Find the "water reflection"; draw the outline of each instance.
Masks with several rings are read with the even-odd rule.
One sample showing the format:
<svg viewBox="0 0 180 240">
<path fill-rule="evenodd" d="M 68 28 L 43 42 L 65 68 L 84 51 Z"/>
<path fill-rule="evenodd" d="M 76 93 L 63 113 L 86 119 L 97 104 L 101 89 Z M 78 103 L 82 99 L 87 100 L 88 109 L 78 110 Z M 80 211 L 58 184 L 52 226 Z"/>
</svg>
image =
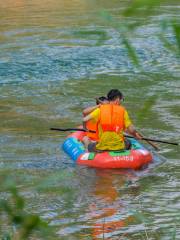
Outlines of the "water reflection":
<svg viewBox="0 0 180 240">
<path fill-rule="evenodd" d="M 96 171 L 97 175 L 97 180 L 94 187 L 93 196 L 93 203 L 89 205 L 89 212 L 91 220 L 89 222 L 92 227 L 92 235 L 93 239 L 96 239 L 108 237 L 115 235 L 122 237 L 126 235 L 123 232 L 124 229 L 130 227 L 131 224 L 134 223 L 134 216 L 130 212 L 126 212 L 126 207 L 123 202 L 123 194 L 121 194 L 119 190 L 124 187 L 131 182 L 137 180 L 137 178 L 133 172 L 117 170 L 113 171 L 109 170 L 110 171 L 106 170 L 102 171 Z M 132 194 L 134 197 L 138 195 L 138 190 Z"/>
</svg>

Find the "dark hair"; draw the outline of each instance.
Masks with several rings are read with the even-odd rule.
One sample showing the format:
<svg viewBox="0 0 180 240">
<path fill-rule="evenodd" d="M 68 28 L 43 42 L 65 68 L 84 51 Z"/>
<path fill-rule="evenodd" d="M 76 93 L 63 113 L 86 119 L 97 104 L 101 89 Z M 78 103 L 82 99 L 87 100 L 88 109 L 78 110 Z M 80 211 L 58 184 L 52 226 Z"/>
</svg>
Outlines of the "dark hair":
<svg viewBox="0 0 180 240">
<path fill-rule="evenodd" d="M 118 97 L 120 100 L 123 99 L 123 94 L 117 89 L 112 89 L 108 92 L 107 97 L 109 101 L 113 101 L 117 99 Z"/>
<path fill-rule="evenodd" d="M 107 97 L 103 96 L 100 97 L 96 99 L 96 103 L 97 105 L 102 102 L 104 101 L 108 101 Z M 99 100 L 101 101 L 98 101 Z"/>
</svg>

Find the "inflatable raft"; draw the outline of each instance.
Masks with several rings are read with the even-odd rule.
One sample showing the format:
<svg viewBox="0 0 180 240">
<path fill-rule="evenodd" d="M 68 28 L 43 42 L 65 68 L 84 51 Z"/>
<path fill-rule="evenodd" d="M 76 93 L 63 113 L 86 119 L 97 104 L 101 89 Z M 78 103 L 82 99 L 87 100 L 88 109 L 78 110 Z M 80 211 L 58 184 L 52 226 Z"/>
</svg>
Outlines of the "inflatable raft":
<svg viewBox="0 0 180 240">
<path fill-rule="evenodd" d="M 71 133 L 64 142 L 62 148 L 63 146 L 63 149 L 71 158 L 73 160 L 78 164 L 98 168 L 113 168 L 134 169 L 138 169 L 152 161 L 153 158 L 151 153 L 142 145 L 135 139 L 131 138 L 128 139 L 131 141 L 132 146 L 130 150 L 111 151 L 107 151 L 99 153 L 93 152 L 88 152 L 85 148 L 82 142 L 82 138 L 84 137 L 86 133 L 78 131 Z"/>
</svg>

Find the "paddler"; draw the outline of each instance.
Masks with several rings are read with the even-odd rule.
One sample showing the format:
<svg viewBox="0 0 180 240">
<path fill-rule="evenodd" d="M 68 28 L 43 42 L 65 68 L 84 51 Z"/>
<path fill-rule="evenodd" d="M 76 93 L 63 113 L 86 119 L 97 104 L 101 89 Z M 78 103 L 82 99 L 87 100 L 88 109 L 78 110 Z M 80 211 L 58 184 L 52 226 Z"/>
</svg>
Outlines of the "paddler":
<svg viewBox="0 0 180 240">
<path fill-rule="evenodd" d="M 107 97 L 109 102 L 105 104 L 102 104 L 92 112 L 86 116 L 83 117 L 83 126 L 85 126 L 86 122 L 90 121 L 90 120 L 97 124 L 98 128 L 98 142 L 92 142 L 88 144 L 88 151 L 92 152 L 97 151 L 103 151 L 129 149 L 131 144 L 127 141 L 126 141 L 123 134 L 126 132 L 132 135 L 138 139 L 142 139 L 142 136 L 137 132 L 130 119 L 127 111 L 121 104 L 124 98 L 122 93 L 117 89 L 113 89 L 108 92 Z"/>
</svg>

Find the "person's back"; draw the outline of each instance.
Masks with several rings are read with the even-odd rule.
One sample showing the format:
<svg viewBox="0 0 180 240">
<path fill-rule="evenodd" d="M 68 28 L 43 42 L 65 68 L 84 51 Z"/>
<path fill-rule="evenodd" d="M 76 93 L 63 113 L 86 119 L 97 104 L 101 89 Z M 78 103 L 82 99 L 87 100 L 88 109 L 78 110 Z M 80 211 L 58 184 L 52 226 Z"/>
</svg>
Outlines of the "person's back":
<svg viewBox="0 0 180 240">
<path fill-rule="evenodd" d="M 123 132 L 129 123 L 127 123 L 125 116 L 126 112 L 125 108 L 112 102 L 109 104 L 103 105 L 100 107 L 100 111 L 99 122 L 98 121 L 99 127 L 99 143 L 95 147 L 99 150 L 117 150 L 125 148 L 124 141 Z"/>
</svg>

